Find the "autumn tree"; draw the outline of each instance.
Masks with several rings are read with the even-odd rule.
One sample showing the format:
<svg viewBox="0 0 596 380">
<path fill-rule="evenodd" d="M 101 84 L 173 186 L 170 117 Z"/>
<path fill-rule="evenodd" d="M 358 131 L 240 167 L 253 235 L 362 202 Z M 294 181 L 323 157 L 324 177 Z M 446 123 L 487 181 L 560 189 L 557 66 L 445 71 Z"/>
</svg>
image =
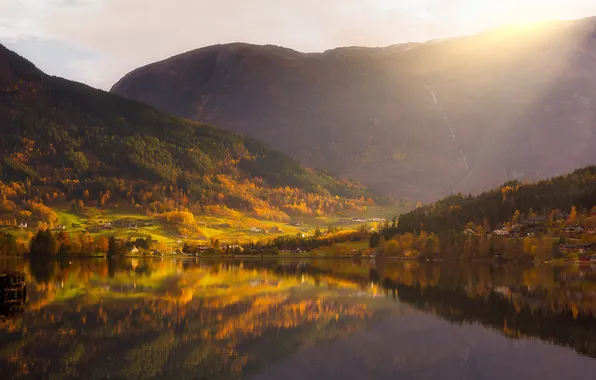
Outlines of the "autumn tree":
<svg viewBox="0 0 596 380">
<path fill-rule="evenodd" d="M 395 256 L 399 254 L 400 252 L 400 244 L 396 240 L 392 240 L 388 242 L 387 242 L 385 246 L 385 254 L 388 256 Z"/>
<path fill-rule="evenodd" d="M 109 243 L 108 239 L 104 236 L 100 236 L 95 239 L 95 246 L 96 250 L 103 253 L 107 253 L 109 248 Z"/>
<path fill-rule="evenodd" d="M 568 222 L 569 224 L 573 224 L 577 222 L 578 213 L 577 210 L 576 206 L 573 206 L 570 213 L 568 218 Z"/>
</svg>

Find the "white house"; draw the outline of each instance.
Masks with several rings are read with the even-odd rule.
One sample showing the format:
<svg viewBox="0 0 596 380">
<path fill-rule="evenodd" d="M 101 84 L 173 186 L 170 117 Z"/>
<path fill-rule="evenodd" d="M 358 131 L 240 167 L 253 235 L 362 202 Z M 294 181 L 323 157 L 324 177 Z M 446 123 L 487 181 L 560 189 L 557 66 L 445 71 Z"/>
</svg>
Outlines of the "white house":
<svg viewBox="0 0 596 380">
<path fill-rule="evenodd" d="M 23 229 L 28 227 L 28 223 L 26 222 L 22 222 L 17 226 L 22 229 Z"/>
<path fill-rule="evenodd" d="M 139 253 L 140 250 L 135 246 L 133 246 L 130 252 L 131 254 L 135 254 Z"/>
<path fill-rule="evenodd" d="M 263 230 L 259 228 L 253 226 L 253 227 L 250 228 L 250 232 L 256 233 L 260 233 L 264 231 Z"/>
<path fill-rule="evenodd" d="M 584 228 L 580 226 L 569 226 L 566 228 L 566 232 L 575 233 L 582 233 L 584 232 Z"/>
<path fill-rule="evenodd" d="M 510 231 L 505 227 L 498 229 L 493 231 L 493 232 L 495 235 L 504 236 L 508 235 Z"/>
<path fill-rule="evenodd" d="M 473 230 L 469 228 L 468 228 L 464 230 L 464 234 L 469 235 L 477 235 L 477 233 Z"/>
<path fill-rule="evenodd" d="M 228 244 L 226 248 L 232 251 L 237 251 L 242 252 L 244 251 L 243 247 L 240 246 L 236 244 Z"/>
</svg>

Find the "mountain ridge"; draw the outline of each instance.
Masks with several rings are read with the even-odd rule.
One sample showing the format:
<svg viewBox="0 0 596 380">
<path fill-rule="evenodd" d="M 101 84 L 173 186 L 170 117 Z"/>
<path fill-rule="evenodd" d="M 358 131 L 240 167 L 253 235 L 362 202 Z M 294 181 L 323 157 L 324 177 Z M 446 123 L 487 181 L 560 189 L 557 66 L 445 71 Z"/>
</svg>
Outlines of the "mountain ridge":
<svg viewBox="0 0 596 380">
<path fill-rule="evenodd" d="M 423 43 L 399 44 L 383 48 L 352 47 L 332 49 L 321 53 L 302 53 L 286 48 L 245 44 L 215 45 L 190 51 L 133 71 L 116 83 L 111 91 L 187 118 L 215 123 L 227 129 L 256 137 L 293 156 L 307 166 L 330 169 L 342 175 L 352 177 L 394 196 L 432 201 L 450 193 L 480 191 L 509 179 L 532 180 L 543 178 L 593 163 L 596 158 L 589 148 L 596 142 L 595 129 L 589 121 L 596 118 L 587 100 L 596 98 L 592 85 L 594 77 L 595 17 L 581 20 L 550 22 L 500 28 L 475 35 Z M 558 161 L 544 152 L 556 149 L 556 145 L 575 147 L 561 153 Z M 563 126 L 574 126 L 572 133 L 566 133 Z"/>
</svg>

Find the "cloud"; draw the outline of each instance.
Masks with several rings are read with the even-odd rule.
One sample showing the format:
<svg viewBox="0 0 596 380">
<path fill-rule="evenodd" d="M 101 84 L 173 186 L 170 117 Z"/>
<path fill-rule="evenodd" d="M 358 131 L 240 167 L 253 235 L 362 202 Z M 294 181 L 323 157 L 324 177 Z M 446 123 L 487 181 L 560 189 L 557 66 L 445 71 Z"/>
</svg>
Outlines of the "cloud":
<svg viewBox="0 0 596 380">
<path fill-rule="evenodd" d="M 69 56 L 66 65 L 73 72 L 69 76 L 106 89 L 127 72 L 145 64 L 206 45 L 239 41 L 261 44 L 277 44 L 303 51 L 319 51 L 338 46 L 349 45 L 383 46 L 406 41 L 417 41 L 472 33 L 495 26 L 523 10 L 540 10 L 541 17 L 576 17 L 596 11 L 596 4 L 590 0 L 489 0 L 216 0 L 0 0 L 0 41 L 13 41 L 18 52 L 22 41 L 33 40 L 58 41 L 73 51 L 93 52 L 93 57 Z M 62 58 L 37 54 L 36 59 L 66 63 Z"/>
</svg>

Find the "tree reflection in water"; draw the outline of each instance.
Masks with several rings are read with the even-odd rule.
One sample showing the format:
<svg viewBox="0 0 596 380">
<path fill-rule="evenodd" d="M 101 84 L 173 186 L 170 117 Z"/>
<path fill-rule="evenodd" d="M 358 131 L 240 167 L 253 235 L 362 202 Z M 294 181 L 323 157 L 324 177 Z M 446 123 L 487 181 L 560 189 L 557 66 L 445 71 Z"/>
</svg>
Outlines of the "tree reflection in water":
<svg viewBox="0 0 596 380">
<path fill-rule="evenodd" d="M 302 275 L 300 279 L 277 275 L 265 268 L 217 263 L 205 265 L 168 260 L 121 260 L 83 260 L 32 262 L 19 262 L 12 266 L 26 273 L 30 297 L 23 315 L 0 321 L 0 371 L 11 378 L 23 376 L 40 377 L 50 373 L 62 378 L 129 378 L 206 376 L 210 378 L 233 378 L 258 369 L 268 361 L 282 357 L 295 349 L 360 330 L 380 316 L 380 310 L 357 299 L 349 300 L 336 291 L 315 288 L 315 277 Z M 358 284 L 346 284 L 351 290 L 358 291 Z"/>
<path fill-rule="evenodd" d="M 590 267 L 535 267 L 476 265 L 469 264 L 332 260 L 218 262 L 141 259 L 74 259 L 66 261 L 0 261 L 0 268 L 18 269 L 26 272 L 29 294 L 24 314 L 0 321 L 0 372 L 9 377 L 45 377 L 49 373 L 58 378 L 121 378 L 176 377 L 240 378 L 298 350 L 364 330 L 381 319 L 407 312 L 412 306 L 456 323 L 481 323 L 513 338 L 529 336 L 573 348 L 578 352 L 596 357 L 595 315 L 596 307 L 596 277 Z"/>
</svg>

